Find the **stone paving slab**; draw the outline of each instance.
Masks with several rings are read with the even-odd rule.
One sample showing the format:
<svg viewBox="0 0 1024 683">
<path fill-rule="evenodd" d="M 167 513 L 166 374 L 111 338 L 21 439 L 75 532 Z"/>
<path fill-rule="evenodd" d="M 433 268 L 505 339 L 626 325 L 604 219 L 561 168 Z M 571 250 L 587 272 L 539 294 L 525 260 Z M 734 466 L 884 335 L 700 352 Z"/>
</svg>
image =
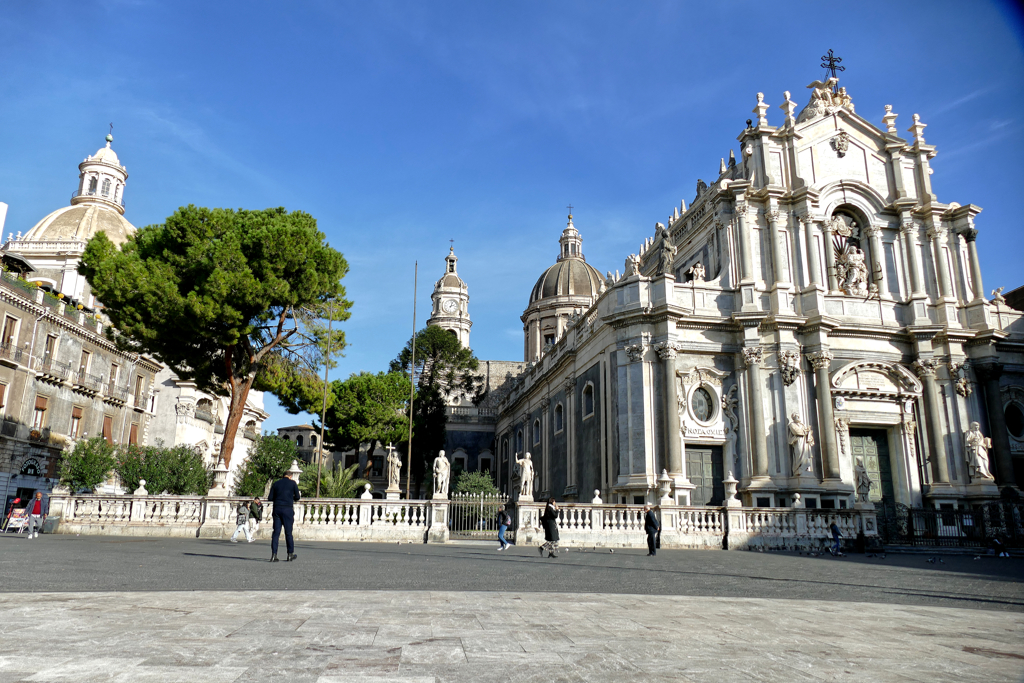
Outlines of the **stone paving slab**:
<svg viewBox="0 0 1024 683">
<path fill-rule="evenodd" d="M 156 682 L 249 682 L 278 681 L 324 683 L 513 683 L 519 681 L 607 682 L 841 682 L 912 683 L 958 681 L 983 683 L 1024 680 L 1024 613 L 1004 611 L 819 600 L 517 592 L 379 591 L 295 591 L 244 591 L 32 593 L 0 593 L 0 683 Z"/>
</svg>

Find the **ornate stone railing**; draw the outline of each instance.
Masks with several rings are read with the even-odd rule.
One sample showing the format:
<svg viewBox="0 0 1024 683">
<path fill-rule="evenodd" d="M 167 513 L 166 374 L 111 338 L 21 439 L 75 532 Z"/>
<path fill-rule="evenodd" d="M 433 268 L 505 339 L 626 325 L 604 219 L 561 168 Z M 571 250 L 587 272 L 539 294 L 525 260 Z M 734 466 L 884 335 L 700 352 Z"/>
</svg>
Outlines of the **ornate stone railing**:
<svg viewBox="0 0 1024 683">
<path fill-rule="evenodd" d="M 655 511 L 661 521 L 661 544 L 667 548 L 792 549 L 823 549 L 831 540 L 830 525 L 835 521 L 845 539 L 852 540 L 862 531 L 867 538 L 878 535 L 874 510 L 835 510 L 791 508 L 685 507 L 665 505 Z M 56 533 L 227 538 L 234 532 L 238 504 L 249 500 L 219 496 L 115 496 L 54 494 L 51 499 L 51 513 Z M 357 499 L 316 499 L 299 501 L 294 508 L 294 534 L 298 540 L 447 542 L 449 501 Z M 646 547 L 642 506 L 567 503 L 560 506 L 558 523 L 561 546 Z M 544 503 L 520 502 L 517 506 L 516 542 L 521 545 L 539 545 L 545 541 L 540 519 Z M 273 505 L 267 504 L 258 536 L 269 539 L 272 528 Z"/>
</svg>

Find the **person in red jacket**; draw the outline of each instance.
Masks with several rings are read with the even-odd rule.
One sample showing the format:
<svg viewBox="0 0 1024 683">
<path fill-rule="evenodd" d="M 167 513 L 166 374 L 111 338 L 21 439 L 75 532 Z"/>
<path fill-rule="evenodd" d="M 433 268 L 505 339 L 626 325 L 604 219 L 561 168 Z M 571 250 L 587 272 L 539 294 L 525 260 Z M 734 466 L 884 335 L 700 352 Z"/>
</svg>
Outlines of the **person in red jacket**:
<svg viewBox="0 0 1024 683">
<path fill-rule="evenodd" d="M 37 491 L 34 499 L 31 499 L 26 509 L 26 513 L 28 517 L 28 539 L 38 538 L 39 532 L 48 514 L 48 498 L 44 496 L 43 491 Z"/>
</svg>

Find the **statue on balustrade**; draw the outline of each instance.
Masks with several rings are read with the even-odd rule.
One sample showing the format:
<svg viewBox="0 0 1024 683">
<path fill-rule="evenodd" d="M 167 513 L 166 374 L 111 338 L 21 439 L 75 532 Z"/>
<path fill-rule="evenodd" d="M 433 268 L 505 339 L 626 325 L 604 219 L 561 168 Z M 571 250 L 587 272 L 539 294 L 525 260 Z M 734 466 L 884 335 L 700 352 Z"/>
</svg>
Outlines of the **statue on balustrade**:
<svg viewBox="0 0 1024 683">
<path fill-rule="evenodd" d="M 983 435 L 978 422 L 971 422 L 970 427 L 964 436 L 967 466 L 972 480 L 979 479 L 993 480 L 989 465 L 989 450 L 992 445 L 991 439 Z"/>
<path fill-rule="evenodd" d="M 534 469 L 530 453 L 526 452 L 523 458 L 516 458 L 516 463 L 519 473 L 520 485 L 520 489 L 519 493 L 521 498 L 527 497 L 532 500 L 533 485 L 534 477 Z"/>
<path fill-rule="evenodd" d="M 434 483 L 434 498 L 438 499 L 447 499 L 450 479 L 450 464 L 447 458 L 444 450 L 440 450 L 438 456 L 435 458 L 433 467 Z"/>
<path fill-rule="evenodd" d="M 387 457 L 388 489 L 400 489 L 400 471 L 402 467 L 401 459 L 396 450 L 389 446 L 389 452 Z"/>
<path fill-rule="evenodd" d="M 788 426 L 789 434 L 789 444 L 792 450 L 792 476 L 799 477 L 808 472 L 812 472 L 812 448 L 815 444 L 812 427 L 802 422 L 799 414 L 794 412 L 791 416 L 791 420 Z"/>
<path fill-rule="evenodd" d="M 873 484 L 867 471 L 862 458 L 857 457 L 855 467 L 855 482 L 857 494 L 857 503 L 868 503 L 869 499 L 870 489 Z"/>
</svg>

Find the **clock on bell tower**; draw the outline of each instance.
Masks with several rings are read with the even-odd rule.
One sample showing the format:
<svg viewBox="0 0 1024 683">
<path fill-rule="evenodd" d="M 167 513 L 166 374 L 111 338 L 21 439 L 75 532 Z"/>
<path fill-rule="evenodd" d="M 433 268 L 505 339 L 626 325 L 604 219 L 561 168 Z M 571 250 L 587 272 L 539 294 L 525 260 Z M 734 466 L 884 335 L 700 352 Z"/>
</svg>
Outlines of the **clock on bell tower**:
<svg viewBox="0 0 1024 683">
<path fill-rule="evenodd" d="M 432 296 L 432 313 L 426 324 L 441 327 L 456 335 L 463 347 L 469 348 L 469 337 L 472 324 L 468 311 L 468 287 L 456 272 L 457 259 L 452 246 L 446 258 L 445 272 L 435 284 Z"/>
</svg>

